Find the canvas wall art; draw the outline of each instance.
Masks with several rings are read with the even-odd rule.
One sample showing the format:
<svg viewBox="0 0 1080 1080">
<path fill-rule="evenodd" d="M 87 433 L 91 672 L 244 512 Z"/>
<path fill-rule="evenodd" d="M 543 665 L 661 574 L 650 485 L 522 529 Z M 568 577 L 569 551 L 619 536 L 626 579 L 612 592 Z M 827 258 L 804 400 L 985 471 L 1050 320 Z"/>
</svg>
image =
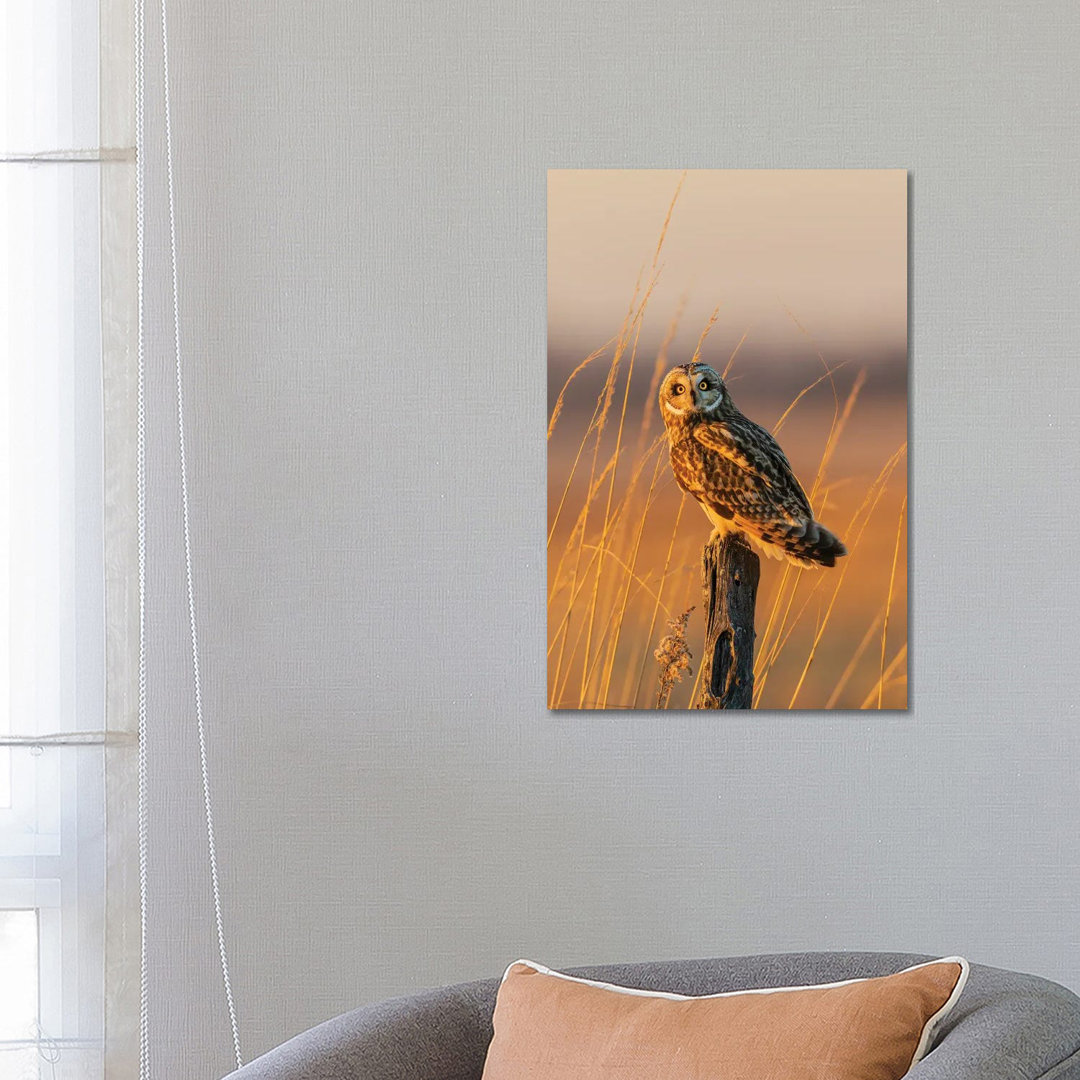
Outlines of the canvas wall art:
<svg viewBox="0 0 1080 1080">
<path fill-rule="evenodd" d="M 552 709 L 906 709 L 908 704 L 908 204 L 906 171 L 862 170 L 552 170 L 548 175 L 548 704 Z"/>
</svg>

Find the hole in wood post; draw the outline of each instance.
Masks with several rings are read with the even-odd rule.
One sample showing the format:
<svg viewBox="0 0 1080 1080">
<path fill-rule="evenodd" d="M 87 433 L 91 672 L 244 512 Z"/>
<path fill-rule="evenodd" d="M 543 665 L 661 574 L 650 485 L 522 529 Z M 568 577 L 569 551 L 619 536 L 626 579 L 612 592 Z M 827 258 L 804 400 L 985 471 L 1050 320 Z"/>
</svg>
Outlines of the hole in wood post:
<svg viewBox="0 0 1080 1080">
<path fill-rule="evenodd" d="M 732 646 L 732 635 L 730 630 L 725 629 L 718 635 L 714 647 L 711 665 L 710 684 L 710 692 L 714 698 L 720 699 L 724 694 L 732 664 L 734 660 L 734 652 Z"/>
</svg>

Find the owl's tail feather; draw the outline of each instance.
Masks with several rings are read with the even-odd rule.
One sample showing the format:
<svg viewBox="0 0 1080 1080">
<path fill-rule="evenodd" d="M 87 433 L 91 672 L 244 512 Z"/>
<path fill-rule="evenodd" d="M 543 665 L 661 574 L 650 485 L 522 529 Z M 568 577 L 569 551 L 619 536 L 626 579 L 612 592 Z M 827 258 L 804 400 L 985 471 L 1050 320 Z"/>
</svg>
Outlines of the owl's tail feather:
<svg viewBox="0 0 1080 1080">
<path fill-rule="evenodd" d="M 801 536 L 794 534 L 788 535 L 782 543 L 787 560 L 799 566 L 836 566 L 837 559 L 842 555 L 848 555 L 848 549 L 843 546 L 843 541 L 819 522 L 810 522 Z"/>
<path fill-rule="evenodd" d="M 774 543 L 784 557 L 794 564 L 809 568 L 820 566 L 835 567 L 836 559 L 847 554 L 847 549 L 841 540 L 818 522 L 812 521 L 804 527 L 793 528 L 782 538 Z"/>
</svg>

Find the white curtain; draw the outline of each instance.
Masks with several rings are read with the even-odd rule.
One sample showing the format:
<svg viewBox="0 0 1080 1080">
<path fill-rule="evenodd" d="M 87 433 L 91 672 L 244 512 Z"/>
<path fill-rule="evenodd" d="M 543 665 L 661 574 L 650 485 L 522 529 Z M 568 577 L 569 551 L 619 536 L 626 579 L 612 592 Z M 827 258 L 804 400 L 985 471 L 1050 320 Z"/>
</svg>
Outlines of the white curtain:
<svg viewBox="0 0 1080 1080">
<path fill-rule="evenodd" d="M 106 711 L 105 648 L 127 650 L 126 608 L 106 625 L 106 551 L 113 561 L 108 586 L 115 597 L 130 587 L 130 566 L 123 548 L 105 538 L 105 485 L 129 455 L 130 430 L 105 453 L 105 408 L 117 409 L 116 382 L 126 382 L 127 292 L 114 290 L 105 324 L 101 290 L 130 276 L 123 263 L 126 173 L 132 171 L 122 134 L 128 72 L 101 73 L 101 49 L 119 43 L 125 20 L 107 0 L 8 0 L 0 17 L 4 62 L 0 181 L 0 230 L 3 367 L 0 408 L 0 656 L 0 1062 L 0 1080 L 28 1077 L 95 1078 L 105 1075 L 106 981 L 122 986 L 136 962 L 124 933 L 106 950 L 106 898 L 111 887 L 120 912 L 130 908 L 130 800 L 115 801 L 110 823 L 118 840 L 106 884 L 106 757 L 120 788 L 128 788 L 134 757 L 125 709 Z M 103 364 L 113 365 L 108 398 L 103 397 Z"/>
</svg>

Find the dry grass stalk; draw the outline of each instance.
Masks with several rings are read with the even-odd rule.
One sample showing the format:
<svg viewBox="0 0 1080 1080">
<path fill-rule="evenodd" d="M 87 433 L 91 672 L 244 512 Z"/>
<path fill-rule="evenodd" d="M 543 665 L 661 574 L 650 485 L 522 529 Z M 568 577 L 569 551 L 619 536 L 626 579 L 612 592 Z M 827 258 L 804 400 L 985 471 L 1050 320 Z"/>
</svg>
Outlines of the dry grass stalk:
<svg viewBox="0 0 1080 1080">
<path fill-rule="evenodd" d="M 839 700 L 842 693 L 856 669 L 862 656 L 869 645 L 882 621 L 882 613 L 878 611 L 841 675 L 826 704 L 827 709 L 834 708 Z"/>
<path fill-rule="evenodd" d="M 636 574 L 636 568 L 642 537 L 649 512 L 655 501 L 654 494 L 663 457 L 662 453 L 657 457 L 649 490 L 646 494 L 646 505 L 638 523 L 629 570 L 626 578 L 619 605 L 615 628 L 603 678 L 601 697 L 606 701 L 609 697 L 612 675 L 622 626 L 626 613 L 632 579 Z"/>
<path fill-rule="evenodd" d="M 718 319 L 720 306 L 715 307 L 702 331 L 694 353 L 690 362 L 692 366 L 700 361 L 702 349 L 705 341 Z"/>
<path fill-rule="evenodd" d="M 563 408 L 566 391 L 575 377 L 595 360 L 602 356 L 615 341 L 615 338 L 610 338 L 606 343 L 587 356 L 571 373 L 564 383 L 557 398 L 549 423 L 546 438 L 550 439 Z"/>
<path fill-rule="evenodd" d="M 667 551 L 662 578 L 646 635 L 645 640 L 651 642 L 662 601 L 663 590 L 670 571 L 671 561 L 679 526 L 686 503 L 686 494 L 683 492 L 672 529 Z M 645 650 L 639 670 L 637 682 L 635 688 L 633 701 L 636 703 L 639 699 L 648 659 L 648 654 Z"/>
<path fill-rule="evenodd" d="M 877 708 L 882 709 L 882 697 L 885 674 L 885 658 L 889 619 L 895 583 L 897 563 L 902 535 L 902 528 L 906 507 L 907 498 L 905 494 L 901 507 L 897 528 L 895 544 L 882 632 Z"/>
<path fill-rule="evenodd" d="M 675 336 L 687 303 L 687 295 L 683 294 L 674 315 L 669 324 L 659 346 L 642 412 L 642 419 L 638 443 L 639 453 L 653 421 L 655 411 L 654 404 L 656 400 L 661 380 L 668 366 L 668 353 Z"/>
<path fill-rule="evenodd" d="M 585 433 L 579 443 L 573 463 L 570 469 L 563 489 L 558 508 L 550 526 L 547 543 L 549 548 L 556 530 L 582 455 L 590 437 L 595 432 L 595 426 L 599 418 L 602 402 L 602 396 L 597 399 L 591 419 Z M 594 466 L 599 447 L 598 441 L 594 449 Z"/>
<path fill-rule="evenodd" d="M 788 707 L 793 708 L 815 656 L 823 634 L 833 610 L 839 592 L 843 585 L 857 545 L 887 486 L 888 480 L 906 450 L 906 441 L 891 457 L 877 477 L 856 513 L 848 530 L 849 535 L 859 515 L 865 508 L 865 516 L 857 533 L 848 546 L 849 554 L 845 560 L 823 620 L 815 635 L 806 661 L 792 696 Z"/>
<path fill-rule="evenodd" d="M 589 491 L 592 492 L 596 478 L 596 469 L 606 417 L 612 398 L 619 365 L 624 347 L 624 336 L 633 314 L 640 286 L 640 273 L 627 311 L 612 360 L 598 404 L 599 415 L 594 426 L 585 435 L 583 443 L 588 439 L 590 433 L 595 432 L 593 455 L 590 470 Z M 582 517 L 582 526 L 576 551 L 571 592 L 574 593 L 578 578 L 585 536 L 592 499 L 590 495 L 583 508 Z M 582 697 L 584 697 L 584 672 L 583 670 Z M 616 455 L 613 455 L 613 469 Z M 603 556 L 598 552 L 598 559 Z M 643 314 L 644 305 L 640 310 Z"/>
<path fill-rule="evenodd" d="M 657 709 L 667 708 L 672 689 L 677 682 L 681 681 L 684 672 L 689 672 L 692 658 L 686 639 L 688 620 L 694 607 L 690 607 L 676 618 L 668 621 L 669 633 L 662 638 L 654 655 L 660 666 L 656 704 Z"/>
<path fill-rule="evenodd" d="M 894 674 L 901 664 L 905 662 L 907 655 L 907 645 L 905 642 L 861 705 L 861 709 L 869 709 L 879 693 L 882 684 L 889 685 L 893 682 L 897 683 L 906 682 L 906 673 L 897 679 L 893 679 Z"/>
<path fill-rule="evenodd" d="M 747 339 L 749 334 L 749 327 L 744 333 L 730 354 L 723 373 L 722 377 L 726 382 L 734 365 L 735 360 L 740 349 Z"/>
<path fill-rule="evenodd" d="M 603 528 L 601 533 L 600 552 L 593 593 L 590 600 L 588 621 L 589 629 L 586 641 L 586 658 L 589 655 L 595 621 L 597 603 L 603 575 L 606 546 L 611 525 L 611 515 L 616 479 L 616 469 L 613 469 L 609 481 Z M 640 320 L 636 326 L 625 383 L 619 425 L 616 434 L 616 448 L 615 452 L 616 464 L 621 448 L 630 386 L 632 379 L 640 332 Z M 585 695 L 590 673 L 589 665 L 587 663 L 582 674 L 582 702 Z M 648 299 L 648 293 L 643 302 L 643 308 Z M 650 294 L 655 278 L 649 289 Z"/>
<path fill-rule="evenodd" d="M 777 436 L 791 413 L 804 397 L 825 381 L 832 381 L 835 374 L 847 366 L 848 361 L 842 361 L 833 368 L 827 368 L 825 372 L 804 387 L 790 403 L 772 428 L 772 435 Z"/>
<path fill-rule="evenodd" d="M 589 571 L 599 556 L 600 545 L 582 544 L 578 547 L 594 551 L 593 555 L 586 566 L 579 586 L 576 577 L 571 593 L 563 618 L 556 630 L 548 649 L 548 656 L 565 628 L 574 604 L 587 583 Z M 559 563 L 549 581 L 549 606 L 553 597 L 562 591 L 561 576 L 563 563 L 567 553 L 572 547 L 579 530 L 584 528 L 585 507 L 583 507 L 569 539 L 564 547 Z M 586 505 L 592 501 L 603 482 L 608 470 L 614 466 L 613 457 L 605 467 L 604 471 L 595 483 L 591 492 L 586 501 Z M 640 474 L 649 458 L 661 444 L 662 438 L 657 438 L 636 467 L 635 475 Z M 612 520 L 617 521 L 629 507 L 629 492 L 616 508 L 612 515 Z M 561 669 L 562 649 L 560 651 L 560 661 L 556 670 L 557 674 Z"/>
<path fill-rule="evenodd" d="M 774 436 L 800 400 L 811 390 L 827 379 L 831 382 L 834 398 L 834 418 L 815 475 L 810 494 L 811 505 L 815 504 L 819 489 L 824 482 L 828 466 L 851 415 L 866 378 L 865 368 L 858 373 L 841 411 L 838 401 L 833 375 L 842 365 L 830 369 L 818 351 L 819 358 L 827 371 L 800 392 L 785 411 L 773 429 Z M 790 637 L 805 608 L 805 604 L 789 630 L 785 630 L 795 595 L 802 581 L 803 573 L 801 569 L 796 572 L 782 619 L 770 644 L 770 634 L 790 576 L 790 564 L 786 564 L 784 574 L 761 641 L 758 660 L 755 666 L 755 705 L 761 700 L 768 677 L 783 646 Z M 812 595 L 821 585 L 820 579 L 815 583 Z M 819 516 L 822 508 L 818 505 Z"/>
<path fill-rule="evenodd" d="M 600 441 L 605 421 L 614 392 L 619 362 L 629 343 L 629 333 L 633 332 L 633 342 L 625 384 L 615 448 L 616 468 L 612 470 L 601 536 L 599 558 L 587 617 L 588 629 L 585 646 L 585 662 L 582 669 L 580 703 L 584 704 L 590 673 L 589 657 L 591 653 L 599 592 L 603 579 L 605 551 L 610 529 L 610 520 L 616 477 L 617 464 L 624 431 L 629 393 L 640 334 L 641 323 L 650 298 L 659 277 L 658 262 L 674 209 L 686 175 L 685 170 L 676 188 L 661 230 L 652 264 L 650 280 L 633 321 L 629 328 L 625 324 L 619 336 L 606 388 L 605 402 L 597 432 L 597 446 Z"/>
</svg>

